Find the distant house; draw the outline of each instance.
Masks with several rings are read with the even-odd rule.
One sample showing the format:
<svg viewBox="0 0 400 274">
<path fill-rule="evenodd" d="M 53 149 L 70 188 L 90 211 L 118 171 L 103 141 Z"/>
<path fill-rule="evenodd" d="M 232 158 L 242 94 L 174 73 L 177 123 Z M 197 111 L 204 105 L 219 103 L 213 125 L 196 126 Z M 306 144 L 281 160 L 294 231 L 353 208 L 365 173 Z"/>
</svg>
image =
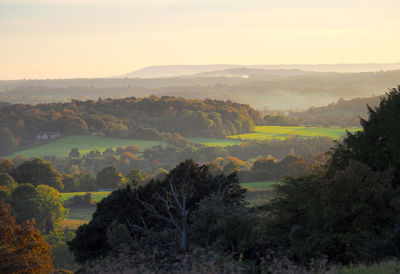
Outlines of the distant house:
<svg viewBox="0 0 400 274">
<path fill-rule="evenodd" d="M 44 140 L 50 140 L 56 138 L 60 136 L 59 132 L 42 132 L 40 133 L 35 136 L 35 139 L 39 141 Z"/>
</svg>

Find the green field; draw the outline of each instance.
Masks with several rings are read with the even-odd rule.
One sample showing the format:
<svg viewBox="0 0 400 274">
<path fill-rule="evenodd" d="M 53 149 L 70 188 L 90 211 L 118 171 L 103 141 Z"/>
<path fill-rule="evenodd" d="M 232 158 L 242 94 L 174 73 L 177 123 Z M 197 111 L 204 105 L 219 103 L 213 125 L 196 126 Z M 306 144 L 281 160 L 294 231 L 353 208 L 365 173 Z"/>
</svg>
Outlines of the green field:
<svg viewBox="0 0 400 274">
<path fill-rule="evenodd" d="M 268 189 L 273 185 L 277 183 L 278 182 L 272 181 L 258 181 L 260 182 L 242 183 L 241 186 L 249 190 L 250 191 L 263 191 Z"/>
<path fill-rule="evenodd" d="M 202 137 L 199 137 L 195 138 L 186 138 L 188 139 L 192 142 L 194 143 L 201 144 L 209 146 L 231 146 L 236 145 L 242 143 L 242 141 L 241 140 L 237 140 L 224 138 L 216 138 Z"/>
<path fill-rule="evenodd" d="M 346 128 L 331 127 L 333 128 L 313 127 L 300 127 L 278 126 L 256 126 L 254 132 L 245 134 L 233 135 L 228 137 L 237 140 L 260 140 L 279 139 L 284 140 L 291 136 L 298 136 L 302 138 L 321 137 L 329 137 L 333 139 L 338 139 L 346 133 Z M 349 128 L 348 131 L 353 132 L 360 130 L 359 128 Z"/>
<path fill-rule="evenodd" d="M 108 196 L 111 192 L 109 191 L 106 191 L 102 192 L 90 192 L 92 195 L 93 200 L 97 203 L 99 202 L 104 198 Z M 67 193 L 60 193 L 61 195 L 61 200 L 64 201 L 77 195 L 82 196 L 86 194 L 88 192 L 69 192 Z"/>
<path fill-rule="evenodd" d="M 257 182 L 243 183 L 240 185 L 248 190 L 245 194 L 245 199 L 249 204 L 249 206 L 258 206 L 263 204 L 267 202 L 273 198 L 274 196 L 274 188 L 273 190 L 272 186 L 278 183 L 274 181 L 261 181 Z"/>
<path fill-rule="evenodd" d="M 63 225 L 68 226 L 73 226 L 75 225 L 69 223 L 77 220 L 86 221 L 87 221 L 91 219 L 94 212 L 96 208 L 96 206 L 87 206 L 89 207 L 73 208 L 67 208 L 69 209 L 69 213 L 67 218 L 67 222 Z M 92 195 L 93 200 L 97 203 L 99 202 L 106 197 L 112 192 L 108 191 L 105 191 L 103 192 L 90 192 Z M 70 192 L 66 193 L 60 193 L 61 195 L 61 200 L 64 201 L 77 195 L 84 195 L 88 192 Z"/>
<path fill-rule="evenodd" d="M 96 206 L 89 206 L 91 207 L 73 208 L 69 208 L 69 213 L 67 219 L 68 220 L 77 220 L 88 221 L 92 219 L 92 215 L 95 211 L 96 210 Z"/>
<path fill-rule="evenodd" d="M 63 138 L 41 145 L 32 148 L 17 152 L 7 156 L 8 158 L 12 158 L 18 155 L 22 155 L 27 158 L 36 157 L 52 156 L 67 157 L 72 148 L 78 148 L 81 154 L 84 154 L 89 152 L 95 148 L 98 148 L 101 152 L 108 148 L 125 147 L 131 145 L 136 145 L 140 147 L 142 151 L 156 145 L 165 144 L 164 142 L 158 141 L 139 140 L 131 139 L 125 139 L 108 137 L 84 135 L 76 135 Z"/>
</svg>

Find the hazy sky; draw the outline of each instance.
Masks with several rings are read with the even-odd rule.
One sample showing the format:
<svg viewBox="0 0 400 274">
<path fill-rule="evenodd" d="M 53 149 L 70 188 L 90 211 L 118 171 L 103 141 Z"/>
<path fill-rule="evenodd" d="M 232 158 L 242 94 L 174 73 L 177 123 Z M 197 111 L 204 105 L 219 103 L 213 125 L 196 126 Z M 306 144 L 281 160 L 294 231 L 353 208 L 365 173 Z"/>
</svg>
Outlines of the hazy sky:
<svg viewBox="0 0 400 274">
<path fill-rule="evenodd" d="M 184 64 L 240 64 L 337 63 L 400 62 L 400 0 L 172 0 L 0 0 L 0 79 L 92 77 L 112 76 L 126 73 L 148 65 Z"/>
</svg>

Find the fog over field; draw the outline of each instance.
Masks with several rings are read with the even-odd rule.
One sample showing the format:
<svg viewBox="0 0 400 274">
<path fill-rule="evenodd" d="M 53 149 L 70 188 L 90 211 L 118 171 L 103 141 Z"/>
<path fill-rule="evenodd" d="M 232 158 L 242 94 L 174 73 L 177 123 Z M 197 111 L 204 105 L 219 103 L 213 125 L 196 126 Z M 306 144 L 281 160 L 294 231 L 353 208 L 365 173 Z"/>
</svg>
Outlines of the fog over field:
<svg viewBox="0 0 400 274">
<path fill-rule="evenodd" d="M 39 80 L 24 80 L 0 81 L 0 101 L 15 103 L 67 102 L 72 99 L 91 100 L 101 98 L 121 98 L 134 96 L 139 97 L 154 95 L 161 96 L 174 96 L 188 98 L 225 100 L 228 98 L 233 101 L 249 104 L 261 111 L 268 110 L 297 111 L 338 102 L 339 98 L 348 99 L 367 97 L 383 94 L 390 87 L 395 86 L 400 76 L 400 70 L 380 70 L 391 68 L 399 68 L 399 64 L 367 64 L 363 65 L 303 65 L 231 67 L 227 65 L 205 66 L 163 66 L 146 68 L 127 75 L 134 76 L 144 76 L 144 78 L 90 78 Z M 330 69 L 345 70 L 372 70 L 367 72 L 322 72 Z M 150 78 L 156 76 L 164 75 L 168 72 L 172 73 L 167 77 Z M 304 71 L 296 68 L 313 69 L 316 71 Z M 190 72 L 190 75 L 182 75 Z"/>
</svg>

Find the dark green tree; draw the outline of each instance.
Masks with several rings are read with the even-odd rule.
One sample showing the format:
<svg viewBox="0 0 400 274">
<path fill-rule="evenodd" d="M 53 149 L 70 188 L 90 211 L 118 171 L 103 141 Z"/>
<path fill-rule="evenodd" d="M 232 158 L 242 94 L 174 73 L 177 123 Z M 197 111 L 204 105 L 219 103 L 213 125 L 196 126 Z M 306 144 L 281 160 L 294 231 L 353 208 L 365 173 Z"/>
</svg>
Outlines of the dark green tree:
<svg viewBox="0 0 400 274">
<path fill-rule="evenodd" d="M 77 148 L 72 148 L 69 154 L 69 157 L 72 159 L 79 159 L 80 155 L 79 149 Z"/>
<path fill-rule="evenodd" d="M 53 187 L 59 191 L 63 189 L 62 179 L 62 175 L 56 170 L 52 164 L 41 159 L 35 159 L 29 160 L 24 162 L 15 169 L 13 176 L 18 183 L 29 183 L 35 186 L 42 185 L 47 185 Z"/>
<path fill-rule="evenodd" d="M 18 223 L 22 223 L 28 220 L 36 219 L 35 227 L 45 233 L 47 233 L 57 228 L 66 217 L 67 211 L 62 205 L 59 192 L 55 189 L 46 185 L 41 185 L 35 188 L 32 184 L 21 184 L 11 193 L 10 202 L 12 210 Z"/>
<path fill-rule="evenodd" d="M 0 173 L 7 173 L 11 174 L 13 171 L 15 167 L 14 162 L 12 160 L 8 159 L 4 159 L 0 160 Z"/>
<path fill-rule="evenodd" d="M 17 184 L 13 178 L 7 173 L 0 173 L 0 188 L 1 186 L 9 188 L 10 190 L 14 190 L 16 188 Z"/>
<path fill-rule="evenodd" d="M 349 161 L 357 161 L 365 164 L 374 170 L 381 171 L 392 169 L 394 174 L 394 179 L 396 184 L 400 184 L 400 91 L 400 85 L 398 87 L 390 90 L 385 97 L 381 98 L 380 104 L 375 108 L 368 107 L 369 116 L 367 120 L 361 119 L 362 130 L 353 134 L 348 133 L 346 138 L 336 146 L 332 153 L 329 172 L 332 174 L 339 169 L 345 169 L 348 165 Z"/>
<path fill-rule="evenodd" d="M 106 167 L 98 172 L 96 175 L 96 184 L 97 188 L 101 188 L 105 189 L 116 188 L 120 186 L 123 181 L 123 176 L 118 172 L 116 168 L 112 167 Z"/>
<path fill-rule="evenodd" d="M 141 249 L 145 246 L 150 247 L 161 248 L 166 245 L 174 248 L 175 251 L 184 251 L 190 244 L 190 234 L 191 214 L 196 211 L 201 200 L 208 196 L 219 197 L 221 204 L 239 206 L 244 204 L 244 191 L 239 184 L 235 173 L 228 176 L 221 175 L 213 176 L 209 173 L 207 166 L 200 166 L 192 161 L 188 160 L 175 167 L 163 180 L 154 180 L 143 186 L 133 189 L 129 186 L 123 189 L 117 190 L 98 204 L 92 219 L 89 223 L 78 228 L 75 239 L 70 242 L 70 247 L 79 262 L 84 262 L 106 254 L 113 248 L 107 241 L 107 233 L 109 227 L 122 224 L 127 227 L 134 242 L 131 248 Z"/>
</svg>

